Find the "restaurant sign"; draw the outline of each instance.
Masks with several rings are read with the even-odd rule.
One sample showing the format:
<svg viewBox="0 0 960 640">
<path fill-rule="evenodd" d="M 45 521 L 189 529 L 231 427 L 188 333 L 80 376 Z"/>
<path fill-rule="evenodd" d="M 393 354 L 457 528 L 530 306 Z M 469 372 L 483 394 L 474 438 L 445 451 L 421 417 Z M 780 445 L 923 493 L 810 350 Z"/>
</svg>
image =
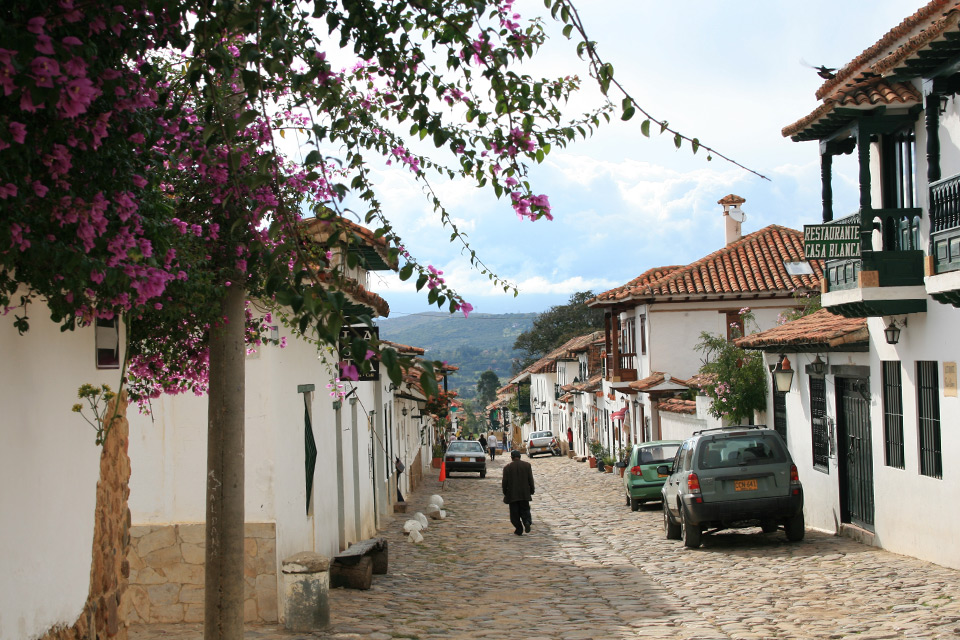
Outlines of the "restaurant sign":
<svg viewBox="0 0 960 640">
<path fill-rule="evenodd" d="M 373 342 L 379 339 L 379 327 L 369 327 L 362 325 L 360 326 L 350 326 L 342 327 L 340 332 L 338 349 L 340 359 L 347 364 L 352 364 L 359 369 L 360 365 L 353 353 L 353 339 L 361 338 L 368 343 Z M 379 359 L 374 357 L 371 370 L 366 373 L 359 372 L 358 381 L 379 381 Z"/>
<path fill-rule="evenodd" d="M 861 245 L 860 232 L 860 226 L 856 224 L 824 224 L 822 225 L 804 225 L 804 251 L 806 260 L 819 260 L 853 258 L 859 258 Z"/>
</svg>

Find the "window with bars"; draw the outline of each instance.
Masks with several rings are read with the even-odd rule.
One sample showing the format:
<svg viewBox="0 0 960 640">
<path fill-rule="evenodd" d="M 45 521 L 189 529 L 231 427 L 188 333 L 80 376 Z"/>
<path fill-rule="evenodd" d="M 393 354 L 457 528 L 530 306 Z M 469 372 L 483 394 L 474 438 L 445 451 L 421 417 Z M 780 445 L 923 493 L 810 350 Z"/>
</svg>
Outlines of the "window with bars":
<svg viewBox="0 0 960 640">
<path fill-rule="evenodd" d="M 825 472 L 829 471 L 829 430 L 826 411 L 826 385 L 825 378 L 817 376 L 810 376 L 809 380 L 810 390 L 811 416 L 811 430 L 814 468 Z"/>
<path fill-rule="evenodd" d="M 640 344 L 640 353 L 645 356 L 647 352 L 646 341 L 646 316 L 644 315 L 639 316 L 640 334 L 639 338 Z"/>
<path fill-rule="evenodd" d="M 941 428 L 940 424 L 938 366 L 937 361 L 916 361 L 917 383 L 918 417 L 920 459 L 920 474 L 936 478 L 942 478 Z"/>
<path fill-rule="evenodd" d="M 781 436 L 785 443 L 787 442 L 787 422 L 786 399 L 786 393 L 774 390 L 773 395 L 774 430 Z"/>
<path fill-rule="evenodd" d="M 743 318 L 738 311 L 726 311 L 725 316 L 726 332 L 727 340 L 731 341 L 737 338 L 744 336 L 744 327 Z"/>
<path fill-rule="evenodd" d="M 905 468 L 904 442 L 903 433 L 902 383 L 900 361 L 884 361 L 882 370 L 885 465 L 901 469 Z"/>
<path fill-rule="evenodd" d="M 96 369 L 116 369 L 120 367 L 119 350 L 119 323 L 116 318 L 110 319 L 97 318 L 95 326 Z"/>
</svg>

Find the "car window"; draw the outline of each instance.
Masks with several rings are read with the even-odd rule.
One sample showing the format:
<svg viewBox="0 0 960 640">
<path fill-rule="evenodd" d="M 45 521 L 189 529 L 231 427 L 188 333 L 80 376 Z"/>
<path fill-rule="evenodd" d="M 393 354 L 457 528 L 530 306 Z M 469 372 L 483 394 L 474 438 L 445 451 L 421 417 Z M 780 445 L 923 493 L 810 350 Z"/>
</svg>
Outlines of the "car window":
<svg viewBox="0 0 960 640">
<path fill-rule="evenodd" d="M 449 445 L 447 451 L 450 452 L 478 452 L 483 453 L 482 446 L 477 442 L 458 442 L 454 441 Z"/>
<path fill-rule="evenodd" d="M 552 436 L 552 432 L 548 431 L 541 431 L 539 432 L 533 432 L 530 437 L 531 438 L 537 438 L 550 437 Z"/>
<path fill-rule="evenodd" d="M 684 444 L 682 452 L 682 468 L 685 472 L 692 468 L 693 454 L 693 443 L 688 441 L 688 442 Z"/>
<path fill-rule="evenodd" d="M 675 459 L 672 466 L 674 472 L 682 470 L 682 462 L 684 453 L 689 446 L 689 442 L 684 442 L 681 447 L 677 452 Z"/>
<path fill-rule="evenodd" d="M 668 463 L 673 460 L 680 446 L 679 444 L 672 444 L 670 445 L 661 445 L 642 447 L 636 451 L 637 458 L 635 464 L 641 465 L 650 464 L 659 464 Z"/>
<path fill-rule="evenodd" d="M 749 434 L 745 435 L 706 440 L 700 450 L 698 458 L 698 466 L 702 469 L 713 469 L 779 463 L 786 463 L 786 454 L 777 438 L 770 434 Z"/>
</svg>

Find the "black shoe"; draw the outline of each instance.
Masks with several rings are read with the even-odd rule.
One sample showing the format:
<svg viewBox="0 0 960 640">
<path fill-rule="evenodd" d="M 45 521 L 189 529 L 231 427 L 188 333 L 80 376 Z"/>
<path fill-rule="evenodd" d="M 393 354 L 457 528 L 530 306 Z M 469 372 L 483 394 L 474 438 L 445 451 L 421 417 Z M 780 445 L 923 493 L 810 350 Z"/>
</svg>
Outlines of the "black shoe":
<svg viewBox="0 0 960 640">
<path fill-rule="evenodd" d="M 527 523 L 524 525 L 524 529 L 526 533 L 530 533 L 531 529 L 531 523 Z"/>
<path fill-rule="evenodd" d="M 516 536 L 521 536 L 523 535 L 523 531 L 521 530 L 515 530 L 514 532 Z"/>
</svg>

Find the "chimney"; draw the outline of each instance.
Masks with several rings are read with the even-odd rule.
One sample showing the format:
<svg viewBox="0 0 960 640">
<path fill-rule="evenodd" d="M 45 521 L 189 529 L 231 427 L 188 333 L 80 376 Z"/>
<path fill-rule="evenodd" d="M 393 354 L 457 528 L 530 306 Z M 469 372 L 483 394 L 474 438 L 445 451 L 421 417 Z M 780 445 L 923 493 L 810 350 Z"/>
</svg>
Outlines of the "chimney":
<svg viewBox="0 0 960 640">
<path fill-rule="evenodd" d="M 723 206 L 723 213 L 725 224 L 725 244 L 729 245 L 742 237 L 741 225 L 745 219 L 745 215 L 740 207 L 746 200 L 738 195 L 729 194 L 717 202 Z"/>
</svg>

